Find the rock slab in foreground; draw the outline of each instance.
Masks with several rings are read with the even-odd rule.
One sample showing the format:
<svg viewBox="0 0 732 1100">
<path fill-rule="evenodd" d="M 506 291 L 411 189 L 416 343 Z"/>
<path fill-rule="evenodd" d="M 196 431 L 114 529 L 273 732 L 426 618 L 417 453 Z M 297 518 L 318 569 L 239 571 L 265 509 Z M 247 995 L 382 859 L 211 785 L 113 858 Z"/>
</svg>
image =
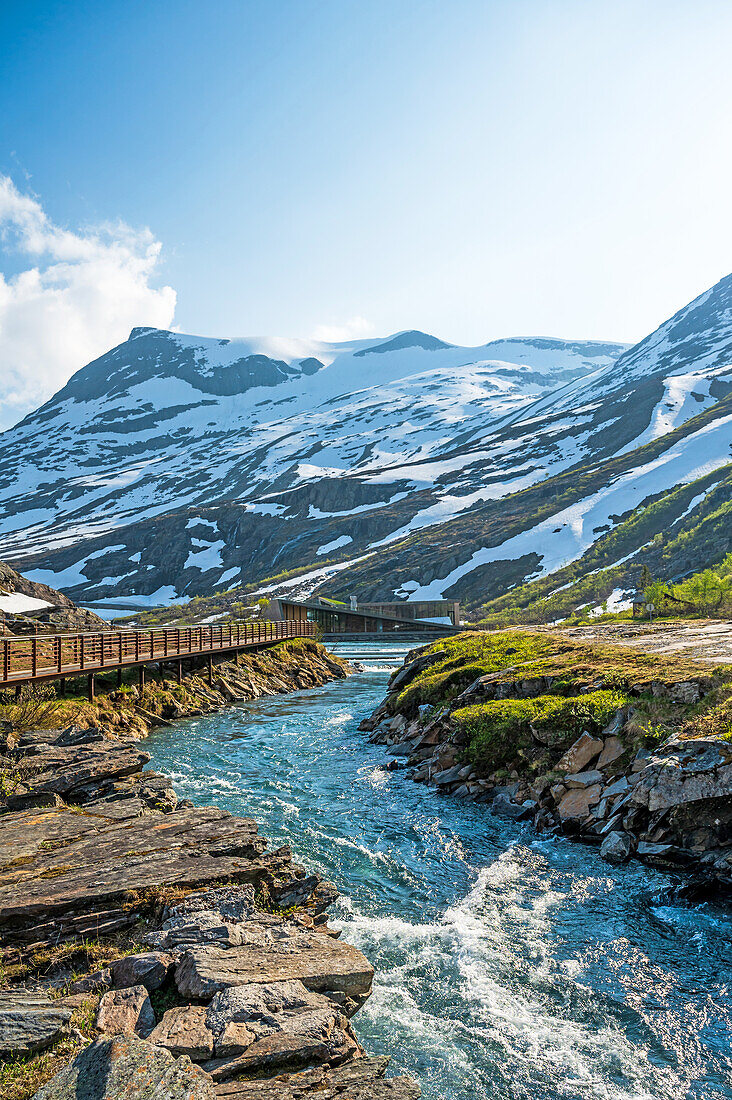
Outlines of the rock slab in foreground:
<svg viewBox="0 0 732 1100">
<path fill-rule="evenodd" d="M 176 969 L 176 984 L 182 997 L 194 999 L 209 999 L 226 988 L 248 984 L 298 980 L 308 989 L 316 992 L 327 991 L 343 993 L 350 997 L 366 997 L 370 991 L 374 973 L 373 968 L 358 949 L 324 934 L 303 932 L 292 934 L 278 941 L 262 938 L 257 942 L 229 948 L 214 946 L 195 946 L 184 954 Z"/>
<path fill-rule="evenodd" d="M 73 1062 L 36 1093 L 33 1100 L 215 1100 L 216 1094 L 211 1079 L 186 1058 L 176 1059 L 167 1051 L 136 1039 L 115 1038 L 98 1040 L 79 1054 Z"/>
<path fill-rule="evenodd" d="M 309 1096 L 316 1100 L 419 1100 L 422 1091 L 417 1083 L 405 1077 L 384 1078 L 389 1058 L 362 1057 L 335 1069 L 321 1067 L 297 1073 L 282 1074 L 269 1080 L 243 1080 L 220 1083 L 216 1088 L 217 1100 L 306 1100 Z"/>
</svg>

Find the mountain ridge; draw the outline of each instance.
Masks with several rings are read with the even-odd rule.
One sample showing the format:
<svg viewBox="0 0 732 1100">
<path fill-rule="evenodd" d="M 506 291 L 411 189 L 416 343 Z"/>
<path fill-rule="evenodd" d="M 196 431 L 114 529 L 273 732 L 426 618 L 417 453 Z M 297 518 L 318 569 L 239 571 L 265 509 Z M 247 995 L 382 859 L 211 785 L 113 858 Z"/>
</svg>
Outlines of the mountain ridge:
<svg viewBox="0 0 732 1100">
<path fill-rule="evenodd" d="M 294 571 L 302 576 L 285 581 L 294 591 L 332 591 L 379 599 L 450 595 L 477 609 L 577 562 L 646 501 L 709 476 L 709 487 L 724 485 L 732 435 L 726 400 L 732 392 L 732 276 L 727 276 L 634 346 L 544 338 L 511 338 L 467 349 L 416 330 L 338 344 L 298 340 L 204 338 L 145 327 L 76 374 L 49 402 L 4 435 L 0 454 L 0 553 L 36 578 L 66 589 L 75 598 L 167 603 L 227 588 L 270 589 L 273 574 Z M 38 451 L 35 471 L 27 458 Z"/>
</svg>

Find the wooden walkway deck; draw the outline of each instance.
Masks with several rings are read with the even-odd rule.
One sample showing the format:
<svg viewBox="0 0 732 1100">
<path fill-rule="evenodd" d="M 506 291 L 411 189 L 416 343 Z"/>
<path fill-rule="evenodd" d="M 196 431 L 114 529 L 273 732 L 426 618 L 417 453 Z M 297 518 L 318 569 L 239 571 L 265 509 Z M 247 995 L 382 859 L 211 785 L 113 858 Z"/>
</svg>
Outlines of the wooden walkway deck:
<svg viewBox="0 0 732 1100">
<path fill-rule="evenodd" d="M 312 637 L 317 629 L 314 624 L 305 622 L 259 622 L 249 624 L 235 623 L 172 629 L 164 628 L 140 631 L 116 631 L 7 637 L 0 639 L 0 691 L 34 682 L 88 675 L 90 697 L 94 691 L 94 673 L 118 670 L 119 676 L 125 667 L 164 662 L 176 663 L 180 680 L 183 658 L 220 655 L 268 645 L 290 638 Z"/>
</svg>

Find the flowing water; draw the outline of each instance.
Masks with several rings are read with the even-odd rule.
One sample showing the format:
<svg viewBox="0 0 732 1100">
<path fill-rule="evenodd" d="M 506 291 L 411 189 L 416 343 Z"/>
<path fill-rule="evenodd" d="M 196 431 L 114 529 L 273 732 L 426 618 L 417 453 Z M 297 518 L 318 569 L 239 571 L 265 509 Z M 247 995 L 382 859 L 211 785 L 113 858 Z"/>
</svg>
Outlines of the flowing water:
<svg viewBox="0 0 732 1100">
<path fill-rule="evenodd" d="M 333 647 L 344 656 L 365 662 L 365 672 L 316 690 L 261 700 L 155 731 L 147 745 L 155 765 L 174 777 L 179 794 L 255 818 L 271 841 L 290 843 L 300 861 L 335 881 L 343 893 L 331 922 L 343 928 L 343 937 L 361 948 L 376 966 L 374 994 L 354 1021 L 360 1040 L 371 1052 L 392 1054 L 392 1070 L 408 1072 L 421 1079 L 425 1100 L 714 1100 L 732 1097 L 731 1021 L 732 909 L 674 901 L 669 878 L 635 864 L 617 870 L 601 862 L 596 851 L 560 838 L 539 838 L 527 826 L 498 819 L 483 806 L 450 799 L 383 767 L 390 757 L 356 728 L 383 696 L 389 672 L 399 664 L 407 647 L 389 642 Z"/>
</svg>

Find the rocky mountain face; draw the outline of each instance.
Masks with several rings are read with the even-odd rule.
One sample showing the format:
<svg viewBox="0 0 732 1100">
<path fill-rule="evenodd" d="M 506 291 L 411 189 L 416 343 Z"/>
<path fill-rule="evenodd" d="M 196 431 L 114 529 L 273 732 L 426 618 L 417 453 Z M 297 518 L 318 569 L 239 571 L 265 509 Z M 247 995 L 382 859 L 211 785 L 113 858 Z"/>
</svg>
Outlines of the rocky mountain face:
<svg viewBox="0 0 732 1100">
<path fill-rule="evenodd" d="M 510 339 L 468 349 L 410 330 L 385 339 L 334 344 L 311 341 L 209 339 L 137 328 L 126 342 L 79 371 L 47 404 L 3 435 L 0 451 L 0 553 L 40 582 L 56 585 L 76 598 L 153 606 L 246 584 L 268 588 L 273 576 L 298 571 L 276 584 L 300 592 L 356 593 L 366 599 L 452 597 L 475 607 L 536 583 L 545 597 L 558 570 L 570 569 L 569 586 L 590 570 L 586 560 L 605 540 L 607 553 L 593 568 L 629 563 L 623 575 L 603 576 L 604 598 L 631 582 L 639 551 L 658 533 L 679 537 L 728 500 L 732 404 L 732 275 L 702 295 L 636 346 L 543 339 Z M 649 533 L 650 507 L 666 496 L 662 525 Z M 705 557 L 699 537 L 686 540 L 684 561 Z M 613 556 L 612 537 L 624 524 L 622 552 Z M 724 532 L 714 542 L 714 554 L 732 549 Z"/>
<path fill-rule="evenodd" d="M 0 561 L 0 612 L 2 616 L 2 632 L 16 634 L 21 633 L 66 630 L 70 631 L 104 629 L 110 625 L 93 612 L 76 606 L 70 598 L 46 585 L 29 580 L 10 567 L 7 563 Z"/>
</svg>

